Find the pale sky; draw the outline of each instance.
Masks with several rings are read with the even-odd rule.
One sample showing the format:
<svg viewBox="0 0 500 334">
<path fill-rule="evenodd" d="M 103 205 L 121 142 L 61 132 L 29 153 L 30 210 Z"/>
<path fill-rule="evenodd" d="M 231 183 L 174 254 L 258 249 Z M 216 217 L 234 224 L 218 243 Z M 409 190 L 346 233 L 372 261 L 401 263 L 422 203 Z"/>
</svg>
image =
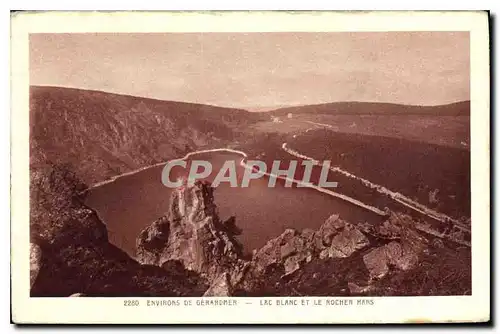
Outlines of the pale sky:
<svg viewBox="0 0 500 334">
<path fill-rule="evenodd" d="M 89 89 L 168 100 L 203 103 L 232 107 L 251 108 L 347 101 L 369 101 L 424 105 L 444 104 L 469 99 L 469 34 L 465 32 L 452 33 L 440 32 L 376 33 L 208 33 L 124 34 L 31 34 L 30 39 L 30 84 L 59 86 Z"/>
</svg>

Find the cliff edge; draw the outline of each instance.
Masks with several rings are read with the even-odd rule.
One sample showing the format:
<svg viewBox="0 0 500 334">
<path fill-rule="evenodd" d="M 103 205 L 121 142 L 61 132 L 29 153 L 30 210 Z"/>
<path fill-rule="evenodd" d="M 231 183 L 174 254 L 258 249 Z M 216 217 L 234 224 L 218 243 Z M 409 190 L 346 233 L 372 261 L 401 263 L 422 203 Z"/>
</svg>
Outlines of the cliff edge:
<svg viewBox="0 0 500 334">
<path fill-rule="evenodd" d="M 198 273 L 211 283 L 229 274 L 228 283 L 231 287 L 240 283 L 249 264 L 243 257 L 242 246 L 235 237 L 240 232 L 232 218 L 224 222 L 220 220 L 214 200 L 213 189 L 210 184 L 198 181 L 193 186 L 178 188 L 172 193 L 169 210 L 165 216 L 161 217 L 141 232 L 137 240 L 137 260 L 144 264 L 161 266 L 168 261 L 180 261 L 187 269 Z"/>
</svg>

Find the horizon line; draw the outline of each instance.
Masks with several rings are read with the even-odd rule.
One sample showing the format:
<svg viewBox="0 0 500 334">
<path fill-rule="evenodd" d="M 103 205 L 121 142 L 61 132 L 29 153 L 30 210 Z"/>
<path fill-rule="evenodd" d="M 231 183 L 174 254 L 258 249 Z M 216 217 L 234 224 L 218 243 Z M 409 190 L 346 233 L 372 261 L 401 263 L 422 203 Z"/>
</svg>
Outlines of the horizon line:
<svg viewBox="0 0 500 334">
<path fill-rule="evenodd" d="M 281 109 L 308 106 L 316 106 L 337 103 L 360 103 L 383 104 L 388 104 L 405 106 L 424 107 L 434 107 L 450 105 L 459 103 L 470 102 L 470 98 L 465 100 L 459 100 L 452 102 L 428 105 L 410 104 L 391 102 L 370 101 L 362 100 L 341 100 L 325 102 L 298 104 L 279 104 L 275 106 L 240 106 L 220 105 L 212 103 L 206 103 L 190 101 L 186 101 L 163 99 L 140 95 L 134 95 L 126 93 L 121 93 L 110 91 L 69 86 L 62 86 L 47 84 L 30 84 L 29 87 L 35 87 L 58 88 L 88 91 L 125 96 L 133 97 L 152 100 L 166 102 L 183 103 L 190 104 L 203 105 L 228 109 L 237 109 L 255 113 L 259 112 L 263 113 Z M 257 108 L 268 109 L 266 110 L 258 111 Z"/>
</svg>

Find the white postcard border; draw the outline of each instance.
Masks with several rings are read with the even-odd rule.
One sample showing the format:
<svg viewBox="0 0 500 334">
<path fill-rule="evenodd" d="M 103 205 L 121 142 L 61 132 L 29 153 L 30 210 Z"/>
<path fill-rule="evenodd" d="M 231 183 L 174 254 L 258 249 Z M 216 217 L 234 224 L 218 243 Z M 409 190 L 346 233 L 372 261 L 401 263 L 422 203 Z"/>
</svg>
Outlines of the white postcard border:
<svg viewBox="0 0 500 334">
<path fill-rule="evenodd" d="M 62 13 L 47 12 L 43 13 L 17 13 L 12 16 L 11 59 L 12 114 L 11 119 L 11 241 L 12 318 L 15 323 L 290 323 L 378 323 L 484 321 L 490 318 L 490 185 L 489 120 L 490 108 L 488 14 L 484 12 L 315 12 L 290 13 L 280 12 L 172 13 L 152 12 Z M 141 302 L 140 307 L 126 307 L 123 302 L 129 298 L 29 298 L 29 58 L 28 37 L 29 33 L 144 32 L 274 32 L 278 31 L 466 31 L 470 31 L 471 138 L 472 278 L 472 296 L 431 297 L 321 298 L 310 297 L 292 298 L 226 298 L 230 300 L 237 300 L 238 306 L 196 306 L 208 298 L 132 298 Z M 179 300 L 181 305 L 176 307 L 147 307 L 147 300 L 170 300 Z M 353 306 L 326 305 L 326 300 L 353 300 Z M 278 301 L 298 300 L 299 306 L 276 306 Z M 357 300 L 372 300 L 374 305 L 357 305 Z M 261 306 L 263 300 L 273 300 L 274 306 Z M 323 306 L 312 304 L 318 300 L 323 300 Z M 184 306 L 186 300 L 191 300 L 194 305 Z"/>
</svg>

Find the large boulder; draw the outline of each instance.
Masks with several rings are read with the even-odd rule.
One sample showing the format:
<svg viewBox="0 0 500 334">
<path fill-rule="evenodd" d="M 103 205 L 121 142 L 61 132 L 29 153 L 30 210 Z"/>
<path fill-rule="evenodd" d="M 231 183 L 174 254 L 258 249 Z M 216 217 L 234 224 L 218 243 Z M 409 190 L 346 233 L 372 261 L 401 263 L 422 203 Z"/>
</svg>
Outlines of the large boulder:
<svg viewBox="0 0 500 334">
<path fill-rule="evenodd" d="M 371 279 L 376 279 L 384 277 L 389 271 L 388 260 L 387 256 L 385 252 L 385 246 L 377 248 L 372 250 L 363 257 L 364 264 L 369 272 Z"/>
<path fill-rule="evenodd" d="M 338 215 L 331 215 L 319 229 L 315 237 L 315 245 L 319 254 L 320 258 L 343 258 L 350 257 L 353 253 L 366 247 L 369 245 L 369 241 L 363 233 L 355 226 L 340 219 Z"/>
<path fill-rule="evenodd" d="M 330 247 L 326 249 L 328 257 L 333 258 L 345 258 L 351 256 L 355 252 L 364 248 L 369 245 L 369 242 L 365 235 L 351 225 L 346 225 L 344 229 L 336 235 L 332 240 Z M 324 251 L 320 254 L 324 254 Z M 322 257 L 326 257 L 325 255 Z"/>
<path fill-rule="evenodd" d="M 363 257 L 364 262 L 370 274 L 370 279 L 376 279 L 384 277 L 389 271 L 391 267 L 405 271 L 414 268 L 418 262 L 418 255 L 415 249 L 409 246 L 405 246 L 397 242 L 393 241 L 385 245 L 372 250 Z"/>
<path fill-rule="evenodd" d="M 291 274 L 301 267 L 302 263 L 311 261 L 313 255 L 312 236 L 309 230 L 302 234 L 293 229 L 287 229 L 278 237 L 270 240 L 260 249 L 254 253 L 252 264 L 255 271 L 261 274 L 265 272 L 273 265 L 283 265 L 284 267 L 285 275 Z"/>
<path fill-rule="evenodd" d="M 330 246 L 332 242 L 333 237 L 341 231 L 345 226 L 345 222 L 339 218 L 339 215 L 331 215 L 320 227 L 315 235 L 315 245 L 317 249 L 322 250 Z"/>
<path fill-rule="evenodd" d="M 255 252 L 252 261 L 254 270 L 260 273 L 264 273 L 270 266 L 282 265 L 284 269 L 284 275 L 289 275 L 301 268 L 304 263 L 308 263 L 313 259 L 318 257 L 322 259 L 329 258 L 343 258 L 350 257 L 353 253 L 366 247 L 369 245 L 369 241 L 363 233 L 353 225 L 344 221 L 337 215 L 331 215 L 317 231 L 306 229 L 301 232 L 291 229 L 287 229 L 278 237 L 270 240 L 260 249 Z"/>
</svg>

